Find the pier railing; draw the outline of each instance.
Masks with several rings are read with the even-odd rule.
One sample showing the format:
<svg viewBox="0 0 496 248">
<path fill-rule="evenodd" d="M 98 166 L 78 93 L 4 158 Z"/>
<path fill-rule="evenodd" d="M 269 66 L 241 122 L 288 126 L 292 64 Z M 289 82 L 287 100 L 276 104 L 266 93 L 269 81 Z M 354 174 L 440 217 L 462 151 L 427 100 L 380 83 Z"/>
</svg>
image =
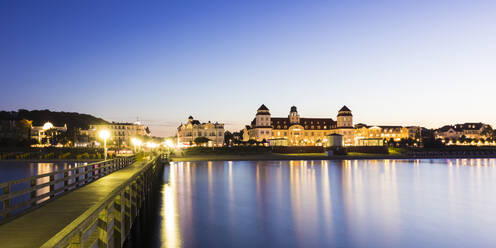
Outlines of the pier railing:
<svg viewBox="0 0 496 248">
<path fill-rule="evenodd" d="M 68 247 L 122 247 L 126 238 L 130 231 L 134 221 L 139 214 L 144 203 L 149 197 L 154 180 L 160 175 L 158 172 L 167 160 L 169 156 L 162 154 L 151 159 L 140 166 L 140 170 L 131 176 L 124 182 L 120 186 L 116 188 L 97 204 L 94 205 L 82 214 L 71 223 L 42 245 L 41 248 Z"/>
<path fill-rule="evenodd" d="M 15 180 L 0 183 L 0 224 L 21 214 L 29 210 L 34 209 L 53 199 L 77 188 L 83 186 L 135 162 L 136 156 L 129 156 L 127 157 L 121 157 L 109 160 L 92 163 L 82 166 L 77 166 L 68 169 L 58 170 L 53 172 Z"/>
</svg>

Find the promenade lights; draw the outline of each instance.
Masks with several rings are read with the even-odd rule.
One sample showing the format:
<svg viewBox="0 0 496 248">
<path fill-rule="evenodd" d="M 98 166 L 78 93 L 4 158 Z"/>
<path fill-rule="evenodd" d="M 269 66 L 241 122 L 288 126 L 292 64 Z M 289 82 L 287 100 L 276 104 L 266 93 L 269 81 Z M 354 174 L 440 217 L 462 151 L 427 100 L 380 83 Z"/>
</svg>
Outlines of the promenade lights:
<svg viewBox="0 0 496 248">
<path fill-rule="evenodd" d="M 99 136 L 102 140 L 103 138 L 104 144 L 104 160 L 108 159 L 107 158 L 107 149 L 106 142 L 109 137 L 110 137 L 110 132 L 106 130 L 102 130 L 99 132 Z"/>
<path fill-rule="evenodd" d="M 48 122 L 47 122 L 43 125 L 42 130 L 44 134 L 47 130 L 48 130 L 52 129 L 54 127 L 52 123 Z M 38 137 L 40 145 L 41 143 L 41 131 L 40 130 Z M 46 141 L 49 142 L 49 140 Z"/>
<path fill-rule="evenodd" d="M 174 146 L 174 142 L 172 140 L 168 139 L 165 141 L 165 146 L 168 148 L 173 148 Z"/>
<path fill-rule="evenodd" d="M 136 138 L 132 138 L 131 141 L 133 143 L 134 147 L 135 154 L 137 151 L 137 146 L 138 148 L 140 147 L 142 143 L 141 140 L 140 140 Z"/>
<path fill-rule="evenodd" d="M 43 130 L 45 131 L 53 128 L 54 127 L 52 123 L 48 122 L 46 122 L 43 126 Z"/>
<path fill-rule="evenodd" d="M 156 148 L 157 146 L 157 144 L 153 142 L 147 142 L 146 145 L 147 148 L 152 149 Z"/>
</svg>

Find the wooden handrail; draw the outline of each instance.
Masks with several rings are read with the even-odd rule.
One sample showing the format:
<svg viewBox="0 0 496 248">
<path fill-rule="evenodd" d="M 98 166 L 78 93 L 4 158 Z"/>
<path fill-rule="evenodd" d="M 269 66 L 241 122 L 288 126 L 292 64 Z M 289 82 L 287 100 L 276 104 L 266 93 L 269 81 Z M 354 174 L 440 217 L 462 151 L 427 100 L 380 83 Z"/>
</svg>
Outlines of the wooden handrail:
<svg viewBox="0 0 496 248">
<path fill-rule="evenodd" d="M 113 162 L 116 160 L 128 159 L 128 157 L 124 157 L 126 158 L 119 158 L 97 162 L 92 163 L 82 166 L 75 167 L 61 170 L 59 170 L 52 172 L 33 176 L 19 179 L 13 180 L 6 182 L 0 183 L 0 188 L 1 188 L 8 184 L 17 184 L 21 183 L 26 182 L 32 179 L 37 179 L 53 175 L 56 175 L 61 173 L 83 168 L 88 167 L 92 167 L 92 166 L 104 164 L 109 162 Z M 130 156 L 133 157 L 135 156 Z"/>
<path fill-rule="evenodd" d="M 100 178 L 125 167 L 135 162 L 136 156 L 130 156 L 128 157 L 122 157 L 88 164 L 83 166 L 79 166 L 34 176 L 13 180 L 6 182 L 0 183 L 0 190 L 2 191 L 0 195 L 0 223 L 18 216 L 47 202 L 61 195 L 65 192 L 68 192 L 92 182 Z M 12 186 L 28 182 L 28 186 L 14 191 Z M 48 191 L 37 195 L 38 191 L 46 189 Z M 45 178 L 42 183 L 38 181 Z M 63 184 L 61 187 L 57 184 Z"/>
<path fill-rule="evenodd" d="M 102 244 L 108 244 L 109 239 L 118 239 L 120 242 L 114 243 L 114 247 L 119 247 L 123 245 L 124 241 L 121 234 L 114 234 L 115 230 L 119 229 L 122 234 L 126 236 L 139 212 L 140 202 L 144 201 L 146 195 L 148 195 L 151 189 L 152 178 L 158 176 L 157 170 L 158 170 L 164 157 L 160 155 L 145 163 L 140 171 L 129 178 L 99 202 L 91 207 L 54 236 L 43 244 L 41 248 L 50 247 L 52 248 L 73 246 L 76 247 L 84 247 L 93 245 L 102 242 Z M 91 240 L 95 235 L 98 240 Z M 118 225 L 118 228 L 113 227 Z"/>
</svg>

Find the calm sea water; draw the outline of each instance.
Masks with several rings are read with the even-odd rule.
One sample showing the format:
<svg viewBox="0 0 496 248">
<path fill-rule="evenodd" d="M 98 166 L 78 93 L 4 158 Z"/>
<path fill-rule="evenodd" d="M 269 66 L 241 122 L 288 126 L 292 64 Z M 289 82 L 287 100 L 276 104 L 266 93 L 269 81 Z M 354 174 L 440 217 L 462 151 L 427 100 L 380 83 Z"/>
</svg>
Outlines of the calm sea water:
<svg viewBox="0 0 496 248">
<path fill-rule="evenodd" d="M 4 182 L 28 177 L 41 174 L 49 173 L 58 170 L 66 169 L 71 168 L 75 166 L 81 166 L 87 163 L 77 163 L 73 162 L 67 163 L 68 162 L 45 163 L 34 162 L 14 161 L 0 161 L 0 182 Z"/>
<path fill-rule="evenodd" d="M 47 163 L 16 161 L 0 161 L 0 183 L 29 177 L 37 175 L 44 174 L 56 171 L 75 167 L 76 166 L 81 166 L 88 163 L 81 163 L 73 162 L 69 163 L 65 162 Z M 26 182 L 15 184 L 11 186 L 11 191 L 19 191 L 30 187 L 30 181 L 26 181 Z M 27 194 L 21 195 L 10 200 L 12 205 L 18 204 L 29 199 L 31 195 Z M 48 186 L 36 190 L 36 196 L 42 195 L 50 191 Z M 44 177 L 36 180 L 37 184 L 40 184 L 49 182 L 49 177 Z M 28 207 L 20 208 L 12 212 L 14 214 L 22 211 Z M 37 203 L 41 203 L 49 199 L 48 197 L 37 200 Z M 63 187 L 63 182 L 54 185 L 56 188 Z M 55 175 L 55 179 L 63 178 L 63 174 Z M 0 209 L 3 209 L 3 202 L 0 202 Z M 0 194 L 3 194 L 3 189 L 0 189 Z"/>
<path fill-rule="evenodd" d="M 155 194 L 155 203 L 147 208 L 128 243 L 128 247 L 496 247 L 496 159 L 436 159 L 430 160 L 287 161 L 191 162 L 173 163 L 164 170 L 164 182 Z"/>
</svg>

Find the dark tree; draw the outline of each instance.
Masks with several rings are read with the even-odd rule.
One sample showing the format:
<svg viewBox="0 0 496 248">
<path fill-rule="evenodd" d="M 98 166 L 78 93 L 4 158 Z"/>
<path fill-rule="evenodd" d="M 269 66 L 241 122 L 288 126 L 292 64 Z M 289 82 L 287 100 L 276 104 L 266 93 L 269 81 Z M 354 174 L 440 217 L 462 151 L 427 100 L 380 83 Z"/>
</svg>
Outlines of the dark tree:
<svg viewBox="0 0 496 248">
<path fill-rule="evenodd" d="M 199 146 L 209 142 L 210 140 L 208 138 L 204 137 L 198 137 L 194 139 L 194 143 L 197 145 L 199 145 Z"/>
<path fill-rule="evenodd" d="M 227 146 L 231 146 L 231 143 L 232 145 L 234 139 L 234 135 L 229 131 L 225 131 L 224 136 L 224 145 Z"/>
</svg>

